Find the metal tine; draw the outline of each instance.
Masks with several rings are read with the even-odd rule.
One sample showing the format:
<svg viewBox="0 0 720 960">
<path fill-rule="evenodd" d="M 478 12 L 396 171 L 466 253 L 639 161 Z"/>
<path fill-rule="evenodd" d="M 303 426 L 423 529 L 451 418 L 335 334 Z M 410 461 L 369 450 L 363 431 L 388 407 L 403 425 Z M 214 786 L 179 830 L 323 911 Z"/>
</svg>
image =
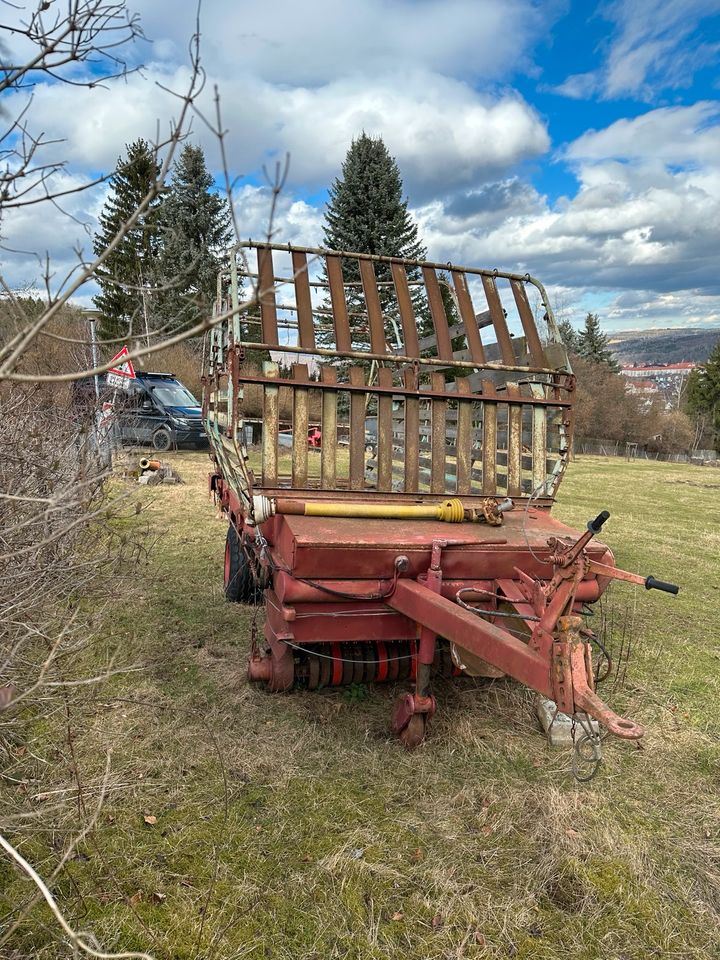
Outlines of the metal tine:
<svg viewBox="0 0 720 960">
<path fill-rule="evenodd" d="M 524 284 L 517 280 L 511 279 L 510 284 L 521 321 L 532 361 L 536 366 L 545 366 L 546 361 L 543 349 L 529 302 Z"/>
<path fill-rule="evenodd" d="M 334 489 L 337 485 L 337 467 L 336 463 L 337 447 L 337 392 L 333 390 L 322 390 L 322 397 L 321 460 L 321 482 L 323 487 L 327 489 Z M 321 369 L 321 381 L 325 384 L 337 384 L 337 372 L 336 368 L 324 365 Z"/>
<path fill-rule="evenodd" d="M 327 255 L 325 259 L 333 314 L 336 347 L 337 351 L 352 351 L 352 346 L 347 304 L 344 289 L 341 258 L 337 255 Z"/>
<path fill-rule="evenodd" d="M 391 269 L 400 314 L 403 333 L 405 356 L 419 358 L 420 354 L 418 340 L 417 327 L 408 283 L 408 279 L 405 267 L 401 264 L 392 262 Z"/>
<path fill-rule="evenodd" d="M 309 350 L 314 350 L 316 345 L 311 295 L 309 282 L 307 257 L 304 252 L 292 250 L 292 262 L 297 309 L 300 345 Z"/>
<path fill-rule="evenodd" d="M 278 445 L 279 423 L 279 387 L 265 385 L 263 392 L 262 468 L 263 485 L 270 487 L 276 486 L 278 478 Z M 277 364 L 272 362 L 263 362 L 263 373 L 266 378 L 279 378 L 279 368 Z"/>
<path fill-rule="evenodd" d="M 494 277 L 482 276 L 482 282 L 492 319 L 503 362 L 510 365 L 516 365 L 516 360 L 502 305 Z"/>
<path fill-rule="evenodd" d="M 383 318 L 374 266 L 371 260 L 359 260 L 360 272 L 370 329 L 371 351 L 377 354 L 387 353 Z"/>
<path fill-rule="evenodd" d="M 358 391 L 352 391 L 350 398 L 350 490 L 363 490 L 365 483 L 365 428 L 366 394 Z M 349 381 L 352 386 L 365 386 L 365 374 L 363 369 L 359 367 L 350 367 L 348 373 Z"/>
<path fill-rule="evenodd" d="M 259 283 L 258 288 L 262 325 L 262 332 L 263 342 L 274 345 L 278 345 L 277 309 L 276 309 L 272 252 L 270 247 L 259 245 L 257 249 Z"/>
<path fill-rule="evenodd" d="M 423 267 L 422 272 L 432 319 L 437 339 L 437 355 L 440 360 L 453 360 L 453 354 L 447 318 L 438 280 L 435 270 L 429 267 Z"/>
<path fill-rule="evenodd" d="M 392 404 L 392 396 L 388 394 L 379 394 L 378 399 L 377 438 L 377 489 L 383 492 L 390 492 L 392 487 L 393 431 L 392 421 L 393 417 Z M 378 386 L 390 389 L 393 385 L 392 369 L 385 367 L 381 367 L 378 372 Z"/>
</svg>

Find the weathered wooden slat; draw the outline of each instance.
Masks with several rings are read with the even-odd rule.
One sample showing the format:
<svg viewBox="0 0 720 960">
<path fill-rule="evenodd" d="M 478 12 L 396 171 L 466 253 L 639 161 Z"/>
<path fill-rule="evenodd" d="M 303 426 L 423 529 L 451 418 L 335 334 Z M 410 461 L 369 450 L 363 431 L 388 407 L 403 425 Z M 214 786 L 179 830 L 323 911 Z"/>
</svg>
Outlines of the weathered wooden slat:
<svg viewBox="0 0 720 960">
<path fill-rule="evenodd" d="M 413 493 L 418 490 L 419 474 L 419 402 L 416 396 L 405 396 L 405 456 L 404 487 L 405 493 Z M 417 389 L 417 377 L 413 370 L 407 369 L 403 373 L 405 387 L 410 390 Z"/>
<path fill-rule="evenodd" d="M 510 283 L 525 335 L 529 352 L 534 365 L 542 367 L 546 366 L 546 360 L 540 339 L 524 285 L 520 280 L 512 279 Z"/>
<path fill-rule="evenodd" d="M 452 360 L 452 347 L 447 318 L 438 280 L 435 270 L 429 267 L 423 267 L 422 272 L 432 319 L 437 339 L 437 354 L 440 360 Z"/>
<path fill-rule="evenodd" d="M 391 268 L 400 314 L 403 333 L 405 356 L 420 358 L 420 354 L 418 342 L 417 327 L 405 268 L 400 264 L 392 263 Z"/>
<path fill-rule="evenodd" d="M 378 398 L 377 439 L 377 490 L 385 492 L 392 491 L 392 477 L 393 433 L 392 420 L 393 416 L 392 405 L 392 398 L 390 394 L 381 394 Z M 392 370 L 388 368 L 380 368 L 378 372 L 378 385 L 384 387 L 392 387 Z"/>
<path fill-rule="evenodd" d="M 273 345 L 278 345 L 278 338 L 277 315 L 274 283 L 274 272 L 271 248 L 264 246 L 258 246 L 257 250 L 258 264 L 258 291 L 260 303 L 263 342 Z"/>
<path fill-rule="evenodd" d="M 485 363 L 485 354 L 479 331 L 481 325 L 485 325 L 481 319 L 482 315 L 476 315 L 469 292 L 466 275 L 459 271 L 452 271 L 452 275 L 461 317 L 468 346 L 472 360 L 480 364 Z M 492 322 L 491 317 L 487 316 L 488 322 Z"/>
<path fill-rule="evenodd" d="M 278 471 L 278 444 L 279 422 L 279 391 L 277 386 L 266 385 L 264 388 L 262 446 L 262 473 L 263 485 L 271 487 L 277 485 Z M 266 361 L 263 365 L 263 374 L 269 378 L 277 378 L 279 374 L 278 364 Z"/>
<path fill-rule="evenodd" d="M 360 272 L 370 329 L 371 352 L 378 354 L 383 354 L 387 353 L 383 318 L 374 267 L 372 262 L 367 260 L 359 260 Z"/>
<path fill-rule="evenodd" d="M 470 493 L 471 484 L 472 450 L 473 443 L 472 434 L 472 400 L 459 399 L 457 413 L 457 436 L 455 450 L 457 469 L 457 495 L 466 495 Z M 467 378 L 456 380 L 459 396 L 470 395 L 470 385 Z"/>
<path fill-rule="evenodd" d="M 365 473 L 365 429 L 366 395 L 360 392 L 353 392 L 350 399 L 350 490 L 360 490 L 364 489 Z M 355 386 L 365 386 L 365 374 L 362 368 L 356 367 L 350 367 L 348 372 L 350 383 Z"/>
<path fill-rule="evenodd" d="M 484 420 L 482 461 L 483 465 L 483 493 L 487 496 L 495 496 L 497 487 L 497 403 L 486 398 L 484 402 Z M 495 391 L 492 381 L 483 381 L 483 391 L 487 398 L 492 397 Z"/>
<path fill-rule="evenodd" d="M 482 282 L 492 319 L 497 339 L 501 352 L 502 362 L 513 366 L 516 362 L 513 348 L 502 305 L 494 278 L 483 275 Z"/>
<path fill-rule="evenodd" d="M 537 491 L 541 495 L 545 494 L 545 486 L 547 479 L 546 463 L 547 457 L 547 440 L 546 436 L 547 422 L 547 409 L 541 406 L 536 406 L 533 411 L 532 446 L 532 479 L 533 491 Z M 530 384 L 531 393 L 536 397 L 544 397 L 543 387 L 537 384 Z"/>
<path fill-rule="evenodd" d="M 432 399 L 432 452 L 431 493 L 445 493 L 445 470 L 446 460 L 445 445 L 446 415 L 447 401 L 440 399 Z M 443 391 L 445 384 L 444 375 L 434 372 L 431 376 L 431 385 L 433 390 Z"/>
<path fill-rule="evenodd" d="M 514 405 L 509 405 L 509 424 L 507 450 L 508 488 L 508 496 L 513 497 L 520 496 L 522 491 L 521 487 L 522 465 L 522 407 Z M 509 395 L 516 396 L 520 395 L 519 387 L 515 384 L 508 384 L 507 389 Z"/>
<path fill-rule="evenodd" d="M 305 488 L 307 484 L 308 472 L 308 433 L 309 423 L 308 400 L 308 389 L 300 384 L 309 382 L 308 366 L 304 364 L 292 364 L 292 372 L 295 383 L 293 387 L 293 428 L 292 451 L 292 479 L 294 487 Z"/>
<path fill-rule="evenodd" d="M 311 297 L 308 273 L 307 258 L 305 252 L 293 250 L 292 255 L 292 264 L 296 299 L 300 346 L 311 351 L 316 347 Z"/>
<path fill-rule="evenodd" d="M 352 350 L 347 304 L 344 289 L 341 259 L 338 255 L 326 255 L 326 262 L 327 273 L 331 299 L 336 347 L 339 352 Z"/>
<path fill-rule="evenodd" d="M 337 443 L 337 391 L 329 389 L 322 391 L 321 463 L 321 486 L 326 489 L 335 489 L 337 482 L 337 469 L 336 465 Z M 322 366 L 321 371 L 322 384 L 331 385 L 337 383 L 337 370 L 333 367 Z"/>
</svg>

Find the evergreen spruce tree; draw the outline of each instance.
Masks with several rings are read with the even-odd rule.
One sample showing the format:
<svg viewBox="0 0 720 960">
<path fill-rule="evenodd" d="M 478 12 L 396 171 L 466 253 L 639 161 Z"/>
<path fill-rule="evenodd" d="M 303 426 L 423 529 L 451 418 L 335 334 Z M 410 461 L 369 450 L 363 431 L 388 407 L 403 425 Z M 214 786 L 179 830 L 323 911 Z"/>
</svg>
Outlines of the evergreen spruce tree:
<svg viewBox="0 0 720 960">
<path fill-rule="evenodd" d="M 101 292 L 93 301 L 102 315 L 98 328 L 99 336 L 107 339 L 141 334 L 153 324 L 154 288 L 158 247 L 158 226 L 159 198 L 155 198 L 147 209 L 95 273 Z M 99 228 L 94 237 L 94 251 L 97 256 L 105 250 L 149 192 L 157 179 L 159 168 L 150 145 L 145 140 L 139 139 L 127 147 L 127 158 L 119 158 L 116 170 L 110 181 L 111 190 L 99 218 Z"/>
<path fill-rule="evenodd" d="M 713 429 L 714 443 L 716 452 L 720 453 L 720 339 L 715 345 L 706 363 L 692 372 L 688 381 L 687 401 L 690 412 L 696 415 L 703 415 L 708 416 Z"/>
<path fill-rule="evenodd" d="M 564 345 L 569 353 L 573 354 L 577 354 L 579 350 L 579 337 L 578 333 L 568 320 L 564 319 L 558 323 L 558 331 Z"/>
<path fill-rule="evenodd" d="M 601 331 L 598 314 L 587 313 L 584 326 L 577 336 L 577 353 L 583 358 L 593 363 L 606 365 L 614 372 L 619 372 L 619 366 L 608 346 L 608 336 Z"/>
<path fill-rule="evenodd" d="M 328 249 L 421 260 L 426 259 L 426 251 L 418 237 L 418 230 L 408 211 L 399 170 L 381 138 L 373 138 L 363 132 L 351 145 L 342 166 L 342 175 L 331 185 L 325 219 L 324 241 Z M 361 290 L 359 269 L 355 263 L 345 264 L 344 281 L 358 285 L 346 292 L 350 310 L 364 310 L 364 301 Z M 391 286 L 383 286 L 392 280 L 389 265 L 377 263 L 376 268 L 381 305 L 385 314 L 391 311 L 394 294 Z M 387 315 L 386 334 L 389 344 L 396 345 L 396 328 Z M 369 343 L 367 334 L 353 331 L 353 340 L 356 345 Z M 317 340 L 326 344 L 332 340 L 332 335 L 319 330 Z M 398 317 L 395 324 L 400 328 Z"/>
<path fill-rule="evenodd" d="M 225 199 L 212 191 L 214 181 L 207 168 L 202 148 L 186 144 L 175 166 L 169 191 L 163 203 L 160 217 L 162 244 L 158 267 L 158 273 L 162 288 L 158 295 L 158 312 L 167 331 L 175 331 L 191 326 L 210 314 L 216 294 L 216 282 L 222 254 L 230 245 L 232 237 L 230 214 Z"/>
</svg>

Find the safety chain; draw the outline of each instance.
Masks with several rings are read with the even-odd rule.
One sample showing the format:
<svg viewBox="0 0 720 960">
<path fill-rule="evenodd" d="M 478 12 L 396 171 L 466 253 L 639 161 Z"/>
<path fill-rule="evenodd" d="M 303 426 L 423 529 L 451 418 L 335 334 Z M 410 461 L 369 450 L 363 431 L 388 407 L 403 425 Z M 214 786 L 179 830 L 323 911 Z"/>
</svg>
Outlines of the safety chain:
<svg viewBox="0 0 720 960">
<path fill-rule="evenodd" d="M 598 773 L 602 760 L 602 754 L 601 749 L 602 739 L 599 732 L 595 732 L 587 715 L 573 714 L 572 718 L 571 733 L 573 744 L 572 771 L 576 781 L 581 783 L 590 782 Z M 577 722 L 580 726 L 583 733 L 577 740 L 575 736 Z"/>
</svg>

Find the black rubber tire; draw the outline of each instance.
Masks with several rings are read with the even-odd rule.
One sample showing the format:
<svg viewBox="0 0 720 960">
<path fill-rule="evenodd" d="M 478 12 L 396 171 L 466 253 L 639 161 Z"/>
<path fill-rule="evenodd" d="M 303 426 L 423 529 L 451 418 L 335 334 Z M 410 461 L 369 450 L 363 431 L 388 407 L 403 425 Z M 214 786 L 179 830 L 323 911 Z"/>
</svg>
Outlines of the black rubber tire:
<svg viewBox="0 0 720 960">
<path fill-rule="evenodd" d="M 247 557 L 241 545 L 240 540 L 234 526 L 229 525 L 226 540 L 224 568 L 224 591 L 226 600 L 231 602 L 254 603 L 259 599 L 260 593 Z"/>
<path fill-rule="evenodd" d="M 172 446 L 172 435 L 165 427 L 161 427 L 153 434 L 152 441 L 152 445 L 155 450 L 164 451 L 170 450 Z"/>
</svg>

